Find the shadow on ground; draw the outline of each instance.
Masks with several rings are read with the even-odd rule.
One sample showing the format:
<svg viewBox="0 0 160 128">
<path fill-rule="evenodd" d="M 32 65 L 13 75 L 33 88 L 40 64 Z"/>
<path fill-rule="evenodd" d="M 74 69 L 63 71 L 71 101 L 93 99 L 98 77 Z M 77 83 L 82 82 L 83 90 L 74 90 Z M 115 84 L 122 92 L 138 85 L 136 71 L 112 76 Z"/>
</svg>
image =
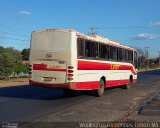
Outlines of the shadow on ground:
<svg viewBox="0 0 160 128">
<path fill-rule="evenodd" d="M 52 100 L 68 98 L 82 96 L 82 95 L 95 96 L 93 91 L 76 91 L 75 94 L 69 95 L 64 95 L 63 90 L 61 89 L 46 88 L 40 87 L 34 87 L 27 85 L 21 85 L 23 86 L 18 86 L 4 87 L 0 88 L 0 96 L 2 97 L 17 98 L 28 99 L 45 100 Z M 121 88 L 122 90 L 122 87 L 113 87 L 111 88 L 107 88 L 106 91 L 109 90 L 110 90 L 117 88 Z M 105 94 L 106 96 L 106 93 Z"/>
</svg>

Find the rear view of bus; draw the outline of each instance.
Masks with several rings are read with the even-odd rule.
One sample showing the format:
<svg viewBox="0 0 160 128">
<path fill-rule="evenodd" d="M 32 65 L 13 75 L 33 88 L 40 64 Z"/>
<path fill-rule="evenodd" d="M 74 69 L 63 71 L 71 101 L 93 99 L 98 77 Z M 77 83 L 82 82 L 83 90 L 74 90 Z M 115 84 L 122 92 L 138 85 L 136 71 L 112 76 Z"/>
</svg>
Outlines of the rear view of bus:
<svg viewBox="0 0 160 128">
<path fill-rule="evenodd" d="M 103 96 L 105 88 L 124 85 L 125 88 L 128 89 L 132 83 L 136 83 L 137 77 L 136 65 L 137 63 L 137 55 L 135 49 L 130 47 L 125 46 L 111 40 L 99 36 L 91 35 L 87 35 L 74 31 L 76 30 L 60 29 L 48 29 L 46 30 L 41 30 L 32 32 L 30 54 L 30 66 L 29 64 L 30 85 L 37 86 L 56 88 L 62 88 L 65 94 L 69 94 L 75 91 L 71 90 L 93 90 L 97 96 Z"/>
<path fill-rule="evenodd" d="M 60 88 L 70 88 L 68 82 L 69 81 L 73 79 L 72 77 L 73 69 L 73 65 L 71 65 L 71 45 L 74 40 L 72 36 L 76 33 L 71 30 L 50 29 L 46 29 L 48 30 L 41 30 L 32 32 L 31 38 L 30 59 L 29 71 L 30 81 L 30 85 L 37 86 L 49 87 Z M 68 75 L 68 69 L 70 73 Z"/>
</svg>

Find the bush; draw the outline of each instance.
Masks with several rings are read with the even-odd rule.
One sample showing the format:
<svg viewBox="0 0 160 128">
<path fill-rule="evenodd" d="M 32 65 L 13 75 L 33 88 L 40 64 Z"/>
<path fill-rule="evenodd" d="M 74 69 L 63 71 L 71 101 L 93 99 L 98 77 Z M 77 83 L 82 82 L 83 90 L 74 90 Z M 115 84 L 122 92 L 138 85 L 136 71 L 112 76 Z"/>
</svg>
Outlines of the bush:
<svg viewBox="0 0 160 128">
<path fill-rule="evenodd" d="M 28 70 L 28 66 L 23 64 L 22 63 L 22 59 L 21 52 L 17 50 L 16 50 L 13 48 L 6 48 L 0 47 L 0 80 L 6 79 L 7 80 L 10 75 L 13 74 L 14 74 L 13 77 L 24 71 L 25 72 L 29 71 Z"/>
</svg>

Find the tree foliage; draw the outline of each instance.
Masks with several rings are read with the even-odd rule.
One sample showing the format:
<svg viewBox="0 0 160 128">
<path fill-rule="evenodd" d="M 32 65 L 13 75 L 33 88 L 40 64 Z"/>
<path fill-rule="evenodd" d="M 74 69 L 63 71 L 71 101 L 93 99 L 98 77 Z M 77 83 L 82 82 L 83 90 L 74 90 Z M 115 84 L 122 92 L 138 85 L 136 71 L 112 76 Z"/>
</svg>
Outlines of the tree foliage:
<svg viewBox="0 0 160 128">
<path fill-rule="evenodd" d="M 21 53 L 22 57 L 22 60 L 27 61 L 29 60 L 29 55 L 30 49 L 28 48 L 24 48 L 26 49 L 23 49 Z"/>
<path fill-rule="evenodd" d="M 0 55 L 0 79 L 7 79 L 10 74 L 12 73 L 12 63 L 7 53 L 5 52 L 1 52 Z"/>
<path fill-rule="evenodd" d="M 0 77 L 1 81 L 3 79 L 8 79 L 8 78 L 11 74 L 15 74 L 13 76 L 17 75 L 22 72 L 25 71 L 27 72 L 27 67 L 28 69 L 27 65 L 22 64 L 22 59 L 21 52 L 11 47 L 9 48 L 4 48 L 0 46 Z"/>
</svg>

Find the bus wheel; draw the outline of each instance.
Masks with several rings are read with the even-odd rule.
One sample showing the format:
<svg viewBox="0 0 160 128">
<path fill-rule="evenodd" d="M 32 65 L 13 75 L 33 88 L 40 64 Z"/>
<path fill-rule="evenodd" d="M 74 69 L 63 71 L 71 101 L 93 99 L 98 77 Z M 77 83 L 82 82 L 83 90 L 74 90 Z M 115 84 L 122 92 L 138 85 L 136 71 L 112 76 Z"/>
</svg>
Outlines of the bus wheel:
<svg viewBox="0 0 160 128">
<path fill-rule="evenodd" d="M 99 82 L 99 87 L 96 91 L 95 89 L 95 95 L 99 97 L 103 96 L 104 95 L 105 87 L 105 83 L 103 79 L 102 78 Z"/>
<path fill-rule="evenodd" d="M 124 87 L 125 89 L 129 89 L 130 88 L 132 84 L 131 80 L 129 80 L 128 85 L 127 83 Z"/>
<path fill-rule="evenodd" d="M 63 92 L 65 96 L 72 96 L 76 94 L 75 90 L 65 89 L 63 89 Z"/>
</svg>

